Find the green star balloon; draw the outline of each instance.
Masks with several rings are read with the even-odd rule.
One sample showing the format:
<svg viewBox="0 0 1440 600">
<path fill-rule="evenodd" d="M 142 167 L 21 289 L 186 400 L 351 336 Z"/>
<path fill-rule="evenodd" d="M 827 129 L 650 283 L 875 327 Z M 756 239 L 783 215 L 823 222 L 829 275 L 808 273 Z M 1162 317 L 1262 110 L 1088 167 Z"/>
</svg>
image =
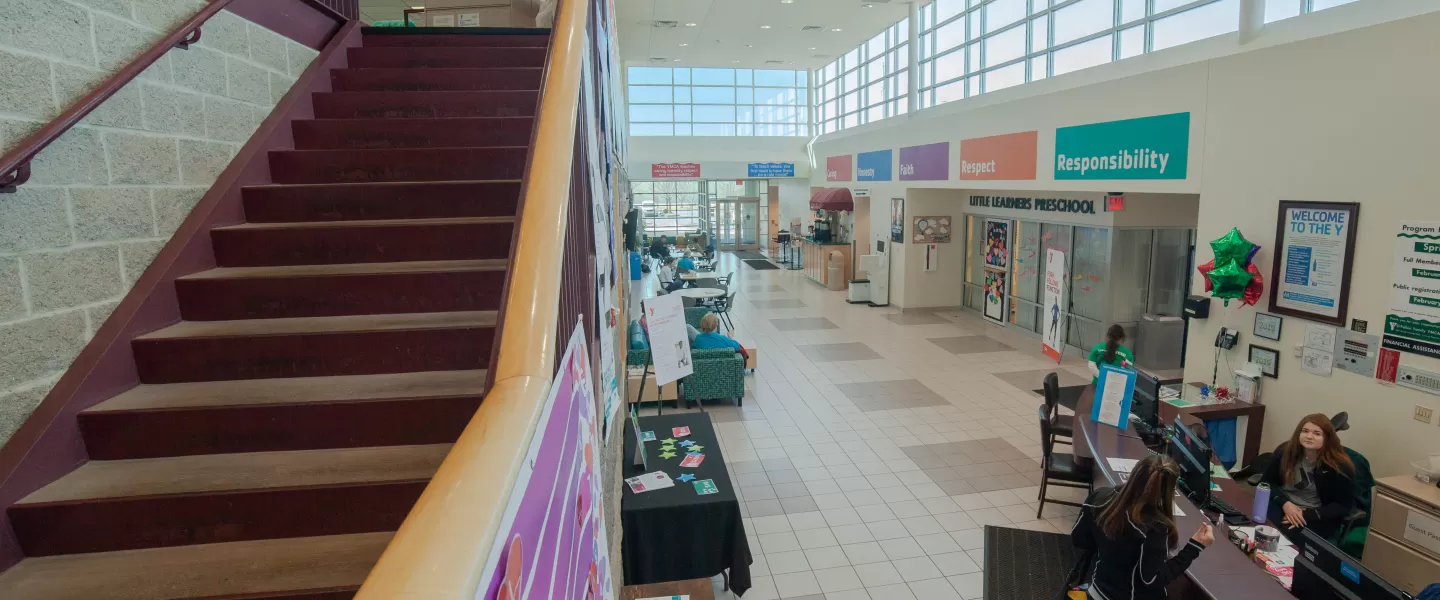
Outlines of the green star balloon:
<svg viewBox="0 0 1440 600">
<path fill-rule="evenodd" d="M 659 456 L 663 459 L 667 459 L 672 458 L 676 456 L 676 454 L 672 452 L 662 452 Z"/>
<path fill-rule="evenodd" d="M 1234 261 L 1242 272 L 1249 261 L 1250 255 L 1255 245 L 1246 239 L 1236 228 L 1232 228 L 1229 232 L 1220 238 L 1213 240 L 1210 244 L 1215 256 L 1214 264 L 1218 267 L 1228 262 Z"/>
<path fill-rule="evenodd" d="M 1246 287 L 1254 276 L 1239 265 L 1236 261 L 1230 260 L 1210 271 L 1208 277 L 1213 286 L 1212 296 L 1224 299 L 1226 307 L 1230 299 L 1238 299 L 1244 296 Z"/>
</svg>

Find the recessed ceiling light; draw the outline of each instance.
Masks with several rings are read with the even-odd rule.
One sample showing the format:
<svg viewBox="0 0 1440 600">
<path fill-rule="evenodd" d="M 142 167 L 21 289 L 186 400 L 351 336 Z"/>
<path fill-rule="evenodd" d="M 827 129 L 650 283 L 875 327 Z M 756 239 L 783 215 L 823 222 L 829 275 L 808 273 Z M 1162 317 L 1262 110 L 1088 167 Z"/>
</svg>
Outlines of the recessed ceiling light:
<svg viewBox="0 0 1440 600">
<path fill-rule="evenodd" d="M 840 32 L 844 30 L 840 28 L 839 28 L 832 28 L 831 31 L 834 32 Z"/>
<path fill-rule="evenodd" d="M 865 8 L 873 8 L 874 5 L 872 4 L 862 4 L 862 7 Z"/>
<path fill-rule="evenodd" d="M 815 47 L 809 47 L 808 50 L 813 50 L 811 51 L 818 49 Z"/>
<path fill-rule="evenodd" d="M 685 47 L 689 45 L 688 43 L 680 43 L 679 46 L 681 47 Z"/>
<path fill-rule="evenodd" d="M 678 58 L 675 59 L 672 59 L 672 62 L 679 62 L 682 60 Z"/>
<path fill-rule="evenodd" d="M 769 29 L 772 27 L 769 25 L 761 25 L 760 28 L 763 29 Z"/>
<path fill-rule="evenodd" d="M 747 48 L 753 48 L 753 45 L 747 44 L 744 46 Z"/>
<path fill-rule="evenodd" d="M 790 4 L 794 2 L 794 0 L 780 0 L 781 3 L 786 4 Z"/>
<path fill-rule="evenodd" d="M 693 27 L 697 26 L 697 23 L 690 22 L 685 24 L 686 27 Z"/>
<path fill-rule="evenodd" d="M 737 60 L 732 60 L 732 63 L 738 63 L 741 61 Z"/>
</svg>

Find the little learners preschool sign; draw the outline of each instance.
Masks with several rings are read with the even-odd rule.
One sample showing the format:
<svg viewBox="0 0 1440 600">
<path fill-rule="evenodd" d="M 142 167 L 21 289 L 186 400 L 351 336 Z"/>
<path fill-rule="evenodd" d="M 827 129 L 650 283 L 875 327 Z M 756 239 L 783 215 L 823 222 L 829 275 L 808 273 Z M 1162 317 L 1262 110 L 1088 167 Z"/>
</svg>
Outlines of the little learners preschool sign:
<svg viewBox="0 0 1440 600">
<path fill-rule="evenodd" d="M 1060 128 L 1056 130 L 1054 176 L 1055 180 L 1124 180 L 1185 179 L 1187 174 L 1190 116 L 1188 112 Z"/>
<path fill-rule="evenodd" d="M 1059 199 L 1051 198 L 1033 198 L 990 196 L 971 196 L 969 204 L 973 206 L 1019 210 L 1031 210 L 1039 212 L 1087 214 L 1092 215 L 1096 214 L 1094 200 Z"/>
<path fill-rule="evenodd" d="M 701 175 L 701 166 L 696 163 L 653 163 L 651 178 L 699 178 Z"/>
</svg>

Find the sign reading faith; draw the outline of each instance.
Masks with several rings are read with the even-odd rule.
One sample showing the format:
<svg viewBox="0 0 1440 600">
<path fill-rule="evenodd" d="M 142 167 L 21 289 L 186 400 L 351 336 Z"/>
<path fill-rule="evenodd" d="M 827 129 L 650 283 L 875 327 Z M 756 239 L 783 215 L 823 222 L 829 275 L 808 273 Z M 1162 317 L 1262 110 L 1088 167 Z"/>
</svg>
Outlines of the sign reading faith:
<svg viewBox="0 0 1440 600">
<path fill-rule="evenodd" d="M 892 170 L 893 152 L 889 150 L 882 150 L 857 154 L 858 162 L 856 174 L 857 181 L 892 181 Z"/>
<path fill-rule="evenodd" d="M 834 156 L 826 158 L 826 181 L 852 181 L 853 155 L 844 155 L 842 156 Z"/>
<path fill-rule="evenodd" d="M 1155 179 L 1185 179 L 1187 175 L 1190 117 L 1189 112 L 1060 128 L 1056 130 L 1054 178 L 1058 180 Z"/>
<path fill-rule="evenodd" d="M 701 168 L 699 164 L 695 163 L 654 163 L 652 166 L 652 178 L 697 178 L 701 176 Z"/>
<path fill-rule="evenodd" d="M 1440 222 L 1401 221 L 1396 234 L 1394 271 L 1391 295 L 1391 314 L 1386 316 L 1385 334 L 1433 343 L 1440 343 Z"/>
<path fill-rule="evenodd" d="M 1035 180 L 1036 171 L 1038 131 L 1025 132 L 961 140 L 960 145 L 959 180 Z"/>
<path fill-rule="evenodd" d="M 747 177 L 795 177 L 795 164 L 792 162 L 771 162 L 769 163 L 749 163 L 747 166 Z"/>
<path fill-rule="evenodd" d="M 904 181 L 942 181 L 948 179 L 949 153 L 949 143 L 944 141 L 939 143 L 908 147 L 902 147 L 899 152 L 899 180 Z"/>
</svg>

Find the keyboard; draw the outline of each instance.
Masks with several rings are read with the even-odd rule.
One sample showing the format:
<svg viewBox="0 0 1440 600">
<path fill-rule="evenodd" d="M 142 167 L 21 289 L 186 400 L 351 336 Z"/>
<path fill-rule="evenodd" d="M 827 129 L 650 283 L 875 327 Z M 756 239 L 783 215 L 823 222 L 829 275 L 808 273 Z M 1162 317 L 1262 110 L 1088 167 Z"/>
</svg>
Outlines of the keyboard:
<svg viewBox="0 0 1440 600">
<path fill-rule="evenodd" d="M 1212 494 L 1207 503 L 1207 507 L 1217 511 L 1225 515 L 1239 515 L 1244 513 L 1230 505 L 1222 499 Z"/>
</svg>

